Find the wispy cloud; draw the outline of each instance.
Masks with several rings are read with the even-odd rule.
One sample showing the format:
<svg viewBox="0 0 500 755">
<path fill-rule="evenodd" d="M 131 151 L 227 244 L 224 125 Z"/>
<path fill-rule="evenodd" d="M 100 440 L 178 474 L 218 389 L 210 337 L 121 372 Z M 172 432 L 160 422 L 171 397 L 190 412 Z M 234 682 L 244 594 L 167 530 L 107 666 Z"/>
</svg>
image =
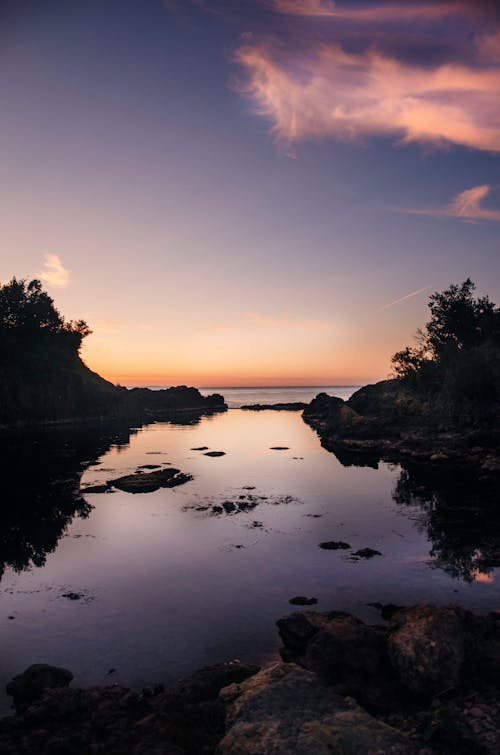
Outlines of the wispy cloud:
<svg viewBox="0 0 500 755">
<path fill-rule="evenodd" d="M 39 278 L 50 286 L 59 288 L 63 288 L 69 283 L 69 272 L 63 265 L 58 255 L 48 254 L 44 258 L 44 269 L 38 274 Z"/>
<path fill-rule="evenodd" d="M 447 205 L 443 207 L 433 208 L 412 208 L 397 210 L 409 214 L 425 215 L 433 217 L 448 217 L 460 219 L 464 221 L 474 221 L 483 220 L 496 222 L 500 222 L 500 209 L 492 209 L 483 206 L 482 201 L 492 192 L 492 187 L 487 184 L 472 187 L 460 193 Z"/>
<path fill-rule="evenodd" d="M 332 323 L 326 320 L 316 319 L 306 319 L 296 318 L 288 315 L 284 315 L 279 317 L 272 317 L 260 314 L 256 312 L 247 312 L 247 319 L 258 325 L 273 328 L 304 330 L 328 330 L 334 327 Z"/>
<path fill-rule="evenodd" d="M 333 137 L 340 140 L 355 140 L 368 135 L 387 135 L 404 143 L 424 142 L 439 146 L 450 143 L 500 153 L 500 69 L 496 67 L 475 68 L 457 64 L 442 64 L 431 67 L 404 62 L 373 49 L 358 53 L 347 52 L 340 44 L 320 44 L 306 55 L 302 52 L 283 51 L 276 42 L 268 40 L 241 45 L 236 54 L 236 60 L 245 71 L 246 79 L 235 86 L 238 91 L 252 99 L 257 113 L 270 120 L 275 139 L 287 149 L 295 142 L 307 139 Z"/>
<path fill-rule="evenodd" d="M 421 288 L 405 295 L 394 300 L 386 304 L 381 307 L 382 310 L 386 310 L 398 304 L 413 298 L 429 290 L 429 286 Z"/>
<path fill-rule="evenodd" d="M 413 3 L 385 4 L 371 4 L 357 7 L 341 6 L 332 0 L 272 0 L 273 8 L 281 13 L 292 15 L 350 20 L 373 23 L 379 23 L 414 20 L 422 20 L 427 21 L 444 18 L 456 14 L 463 14 L 472 15 L 476 12 L 471 4 L 466 2 Z"/>
</svg>

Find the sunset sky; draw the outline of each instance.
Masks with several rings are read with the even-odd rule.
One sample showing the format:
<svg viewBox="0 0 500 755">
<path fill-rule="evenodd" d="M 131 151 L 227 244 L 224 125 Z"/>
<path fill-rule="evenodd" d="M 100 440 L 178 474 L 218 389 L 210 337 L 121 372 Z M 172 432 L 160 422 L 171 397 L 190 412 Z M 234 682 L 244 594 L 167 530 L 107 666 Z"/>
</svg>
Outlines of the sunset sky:
<svg viewBox="0 0 500 755">
<path fill-rule="evenodd" d="M 0 6 L 0 214 L 0 279 L 40 277 L 66 318 L 85 318 L 93 330 L 82 352 L 89 367 L 121 384 L 189 384 L 201 386 L 358 384 L 387 377 L 392 353 L 408 344 L 427 317 L 427 296 L 469 276 L 483 293 L 500 303 L 500 10 L 497 1 L 358 2 L 314 0 L 3 0 Z"/>
</svg>

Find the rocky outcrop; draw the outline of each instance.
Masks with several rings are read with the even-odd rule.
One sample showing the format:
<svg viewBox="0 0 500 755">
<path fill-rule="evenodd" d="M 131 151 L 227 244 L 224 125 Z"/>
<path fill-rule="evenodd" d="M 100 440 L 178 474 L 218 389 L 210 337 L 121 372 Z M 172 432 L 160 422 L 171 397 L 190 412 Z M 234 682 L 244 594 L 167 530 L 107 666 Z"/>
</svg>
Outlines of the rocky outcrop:
<svg viewBox="0 0 500 755">
<path fill-rule="evenodd" d="M 393 462 L 406 459 L 440 465 L 470 465 L 484 474 L 493 475 L 500 472 L 500 437 L 494 423 L 490 428 L 458 425 L 454 419 L 445 420 L 434 412 L 432 405 L 400 381 L 393 379 L 366 386 L 354 393 L 347 401 L 321 393 L 307 406 L 302 415 L 305 422 L 316 430 L 324 447 L 334 452 L 344 465 L 357 464 L 375 466 L 379 459 Z M 495 405 L 492 409 L 492 417 L 499 408 Z"/>
<path fill-rule="evenodd" d="M 136 412 L 140 416 L 155 418 L 159 418 L 181 412 L 208 413 L 227 410 L 227 406 L 222 395 L 218 394 L 212 394 L 204 397 L 196 388 L 184 386 L 177 386 L 166 389 L 154 390 L 146 388 L 137 388 L 129 389 L 126 394 L 126 410 L 132 413 Z"/>
</svg>

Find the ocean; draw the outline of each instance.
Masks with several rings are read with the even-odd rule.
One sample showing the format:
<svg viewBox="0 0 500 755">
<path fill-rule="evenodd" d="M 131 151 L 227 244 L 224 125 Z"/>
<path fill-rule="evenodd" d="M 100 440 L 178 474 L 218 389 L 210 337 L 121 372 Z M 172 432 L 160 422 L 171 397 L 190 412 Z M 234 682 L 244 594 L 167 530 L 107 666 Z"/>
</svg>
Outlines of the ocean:
<svg viewBox="0 0 500 755">
<path fill-rule="evenodd" d="M 347 400 L 360 386 L 285 386 L 279 387 L 205 387 L 200 389 L 203 395 L 207 395 L 211 393 L 219 393 L 223 395 L 229 408 L 239 408 L 244 405 L 253 404 L 266 404 L 300 402 L 308 403 L 321 392 Z"/>
</svg>

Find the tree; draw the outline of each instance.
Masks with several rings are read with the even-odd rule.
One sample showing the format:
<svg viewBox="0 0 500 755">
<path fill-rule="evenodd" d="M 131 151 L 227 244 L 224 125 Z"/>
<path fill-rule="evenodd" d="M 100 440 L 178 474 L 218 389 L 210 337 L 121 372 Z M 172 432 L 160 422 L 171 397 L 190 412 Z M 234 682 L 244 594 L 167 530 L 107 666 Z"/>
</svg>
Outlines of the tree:
<svg viewBox="0 0 500 755">
<path fill-rule="evenodd" d="M 460 285 L 452 285 L 443 292 L 436 292 L 429 297 L 430 319 L 423 329 L 417 332 L 417 346 L 407 347 L 393 355 L 392 362 L 395 374 L 398 378 L 407 379 L 430 376 L 434 367 L 455 361 L 459 352 L 472 350 L 484 345 L 500 347 L 500 310 L 487 296 L 474 299 L 475 284 L 468 278 Z"/>
<path fill-rule="evenodd" d="M 430 319 L 423 329 L 418 331 L 416 346 L 404 348 L 393 356 L 392 361 L 395 376 L 411 388 L 433 416 L 434 420 L 442 425 L 485 427 L 496 421 L 500 391 L 500 310 L 487 296 L 474 298 L 475 284 L 468 278 L 460 285 L 453 285 L 444 291 L 432 294 L 429 299 Z"/>
<path fill-rule="evenodd" d="M 14 277 L 10 282 L 0 286 L 0 347 L 5 351 L 14 347 L 28 349 L 41 345 L 47 346 L 49 344 L 69 352 L 78 352 L 82 341 L 91 331 L 84 320 L 66 321 L 56 309 L 52 298 L 43 290 L 41 282 L 35 278 L 29 282 L 24 279 L 18 280 Z"/>
</svg>

